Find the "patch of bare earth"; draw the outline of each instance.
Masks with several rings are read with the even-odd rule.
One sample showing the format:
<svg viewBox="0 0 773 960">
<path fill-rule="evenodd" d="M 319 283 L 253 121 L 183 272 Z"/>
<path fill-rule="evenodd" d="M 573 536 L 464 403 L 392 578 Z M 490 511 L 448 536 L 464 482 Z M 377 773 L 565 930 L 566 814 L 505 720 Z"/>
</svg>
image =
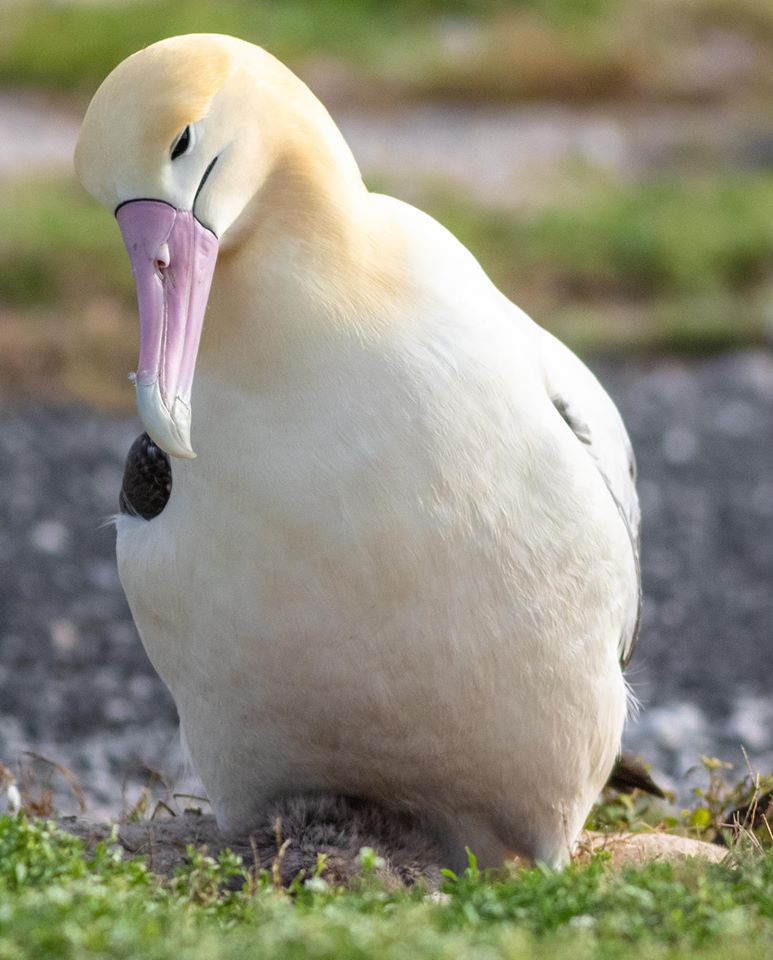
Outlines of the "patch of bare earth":
<svg viewBox="0 0 773 960">
<path fill-rule="evenodd" d="M 223 850 L 230 849 L 241 855 L 247 867 L 273 870 L 284 884 L 290 882 L 302 869 L 308 877 L 316 871 L 319 853 L 324 854 L 324 877 L 333 883 L 347 883 L 359 876 L 358 850 L 365 845 L 374 849 L 384 861 L 380 869 L 381 880 L 392 887 L 421 880 L 431 889 L 439 889 L 441 864 L 433 843 L 411 826 L 395 825 L 403 832 L 399 842 L 360 830 L 355 815 L 354 823 L 337 823 L 330 836 L 318 842 L 309 837 L 309 827 L 270 819 L 251 838 L 226 838 L 218 831 L 214 817 L 189 813 L 176 817 L 114 825 L 73 817 L 62 818 L 57 822 L 60 828 L 79 837 L 92 846 L 101 841 L 113 841 L 129 858 L 145 856 L 152 871 L 161 875 L 170 875 L 187 860 L 187 846 L 192 845 L 215 857 Z M 595 852 L 604 851 L 609 855 L 608 866 L 614 870 L 656 862 L 678 863 L 692 858 L 716 864 L 728 856 L 727 848 L 685 837 L 664 833 L 585 833 L 581 837 L 574 859 L 580 863 L 588 863 Z"/>
</svg>

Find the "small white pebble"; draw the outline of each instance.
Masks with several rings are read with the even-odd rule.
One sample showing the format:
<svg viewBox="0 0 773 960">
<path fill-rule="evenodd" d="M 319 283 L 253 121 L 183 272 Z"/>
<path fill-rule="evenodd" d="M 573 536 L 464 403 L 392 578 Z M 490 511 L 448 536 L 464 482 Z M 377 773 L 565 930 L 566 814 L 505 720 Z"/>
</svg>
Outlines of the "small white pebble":
<svg viewBox="0 0 773 960">
<path fill-rule="evenodd" d="M 9 815 L 14 816 L 22 809 L 22 802 L 20 793 L 15 782 L 12 780 L 5 785 L 6 801 L 6 810 Z"/>
<path fill-rule="evenodd" d="M 437 905 L 444 906 L 448 905 L 451 901 L 450 895 L 442 891 L 434 891 L 427 895 L 425 899 L 429 902 Z"/>
<path fill-rule="evenodd" d="M 69 535 L 67 528 L 60 521 L 49 520 L 39 522 L 32 530 L 30 534 L 30 540 L 34 548 L 42 552 L 52 554 L 61 554 L 65 548 Z"/>
<path fill-rule="evenodd" d="M 76 647 L 78 640 L 78 632 L 76 626 L 72 621 L 64 619 L 59 619 L 51 622 L 49 626 L 49 631 L 51 643 L 54 648 L 61 652 L 68 652 Z"/>
<path fill-rule="evenodd" d="M 304 882 L 304 886 L 307 890 L 318 893 L 323 893 L 329 891 L 329 884 L 323 877 L 310 877 Z"/>
<path fill-rule="evenodd" d="M 694 460 L 698 451 L 698 439 L 693 431 L 681 426 L 676 426 L 669 429 L 664 433 L 662 443 L 663 454 L 667 462 L 676 465 L 685 464 Z"/>
<path fill-rule="evenodd" d="M 134 710 L 131 703 L 126 699 L 119 697 L 110 697 L 105 704 L 104 709 L 104 716 L 110 721 L 118 723 L 127 723 L 134 715 Z"/>
<path fill-rule="evenodd" d="M 131 677 L 128 686 L 129 692 L 132 697 L 139 699 L 149 699 L 156 694 L 157 687 L 150 676 L 137 674 Z"/>
</svg>

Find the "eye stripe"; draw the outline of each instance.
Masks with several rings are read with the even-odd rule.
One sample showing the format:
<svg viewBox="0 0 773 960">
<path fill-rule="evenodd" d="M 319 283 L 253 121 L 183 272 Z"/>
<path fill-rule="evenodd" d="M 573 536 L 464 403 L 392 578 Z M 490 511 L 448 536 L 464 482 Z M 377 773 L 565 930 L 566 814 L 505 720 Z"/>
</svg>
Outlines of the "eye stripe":
<svg viewBox="0 0 773 960">
<path fill-rule="evenodd" d="M 200 193 L 206 182 L 220 155 L 215 156 L 206 169 L 204 173 L 194 196 L 193 207 L 195 211 L 196 202 Z"/>
</svg>

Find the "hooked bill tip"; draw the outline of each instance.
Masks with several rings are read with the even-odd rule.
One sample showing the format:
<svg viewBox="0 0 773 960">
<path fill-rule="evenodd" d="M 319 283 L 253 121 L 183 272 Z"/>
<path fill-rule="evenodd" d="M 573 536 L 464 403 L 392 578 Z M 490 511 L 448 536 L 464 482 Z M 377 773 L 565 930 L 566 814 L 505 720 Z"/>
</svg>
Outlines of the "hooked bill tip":
<svg viewBox="0 0 773 960">
<path fill-rule="evenodd" d="M 189 406 L 181 398 L 177 398 L 170 410 L 162 395 L 158 381 L 147 384 L 136 383 L 136 394 L 139 415 L 148 433 L 155 443 L 169 455 L 184 459 L 194 459 L 196 455 L 190 444 L 191 411 Z"/>
</svg>

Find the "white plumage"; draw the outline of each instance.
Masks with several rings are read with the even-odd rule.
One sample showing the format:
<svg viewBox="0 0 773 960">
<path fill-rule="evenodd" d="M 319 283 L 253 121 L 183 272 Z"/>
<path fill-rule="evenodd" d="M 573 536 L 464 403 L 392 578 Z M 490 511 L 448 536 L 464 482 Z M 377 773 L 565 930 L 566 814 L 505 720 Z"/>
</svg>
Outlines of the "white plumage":
<svg viewBox="0 0 773 960">
<path fill-rule="evenodd" d="M 191 399 L 193 460 L 175 461 L 173 494 L 164 512 L 150 522 L 125 515 L 117 522 L 120 576 L 144 644 L 178 706 L 184 736 L 223 829 L 246 830 L 265 801 L 286 792 L 322 790 L 367 797 L 425 814 L 445 841 L 448 862 L 459 864 L 466 844 L 488 865 L 516 851 L 555 864 L 564 863 L 619 750 L 627 698 L 619 660 L 630 653 L 638 617 L 638 513 L 630 445 L 613 403 L 581 361 L 500 294 L 468 251 L 431 218 L 396 200 L 364 191 L 353 161 L 331 120 L 300 82 L 259 49 L 225 37 L 199 36 L 163 41 L 122 64 L 95 96 L 78 145 L 78 170 L 87 187 L 108 206 L 149 197 L 192 211 L 221 241 Z M 166 154 L 128 142 L 112 153 L 104 144 L 121 111 L 136 110 L 129 128 L 144 131 L 142 85 L 151 82 L 164 119 L 164 97 L 176 105 L 175 124 L 196 123 L 189 187 L 178 189 Z M 226 64 L 186 118 L 186 63 L 211 62 L 224 53 Z M 220 158 L 202 188 L 198 183 L 219 138 Z M 156 137 L 167 148 L 171 118 Z"/>
</svg>

